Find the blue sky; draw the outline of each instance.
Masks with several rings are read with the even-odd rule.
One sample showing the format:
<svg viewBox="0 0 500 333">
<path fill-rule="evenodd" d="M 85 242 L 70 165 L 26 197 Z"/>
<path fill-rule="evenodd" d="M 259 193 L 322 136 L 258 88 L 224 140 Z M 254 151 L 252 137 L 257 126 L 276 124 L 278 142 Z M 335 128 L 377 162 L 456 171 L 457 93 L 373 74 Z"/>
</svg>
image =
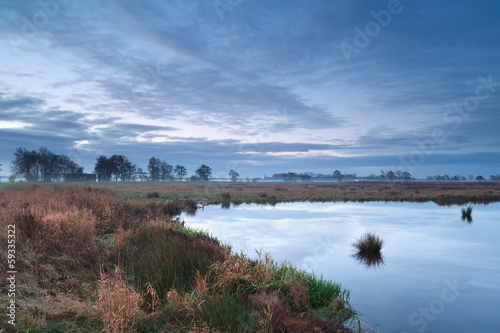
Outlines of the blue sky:
<svg viewBox="0 0 500 333">
<path fill-rule="evenodd" d="M 215 176 L 226 176 L 230 169 L 236 169 L 243 178 L 288 171 L 332 173 L 335 169 L 360 175 L 379 174 L 381 170 L 406 170 L 418 177 L 437 174 L 488 175 L 500 173 L 500 1 L 436 1 L 232 0 L 92 1 L 62 0 L 16 1 L 0 0 L 0 161 L 4 176 L 9 175 L 14 149 L 21 146 L 32 150 L 44 145 L 55 153 L 67 155 L 91 172 L 98 155 L 123 154 L 143 169 L 153 155 L 172 164 L 186 165 L 190 176 L 201 163 L 211 166 Z"/>
</svg>

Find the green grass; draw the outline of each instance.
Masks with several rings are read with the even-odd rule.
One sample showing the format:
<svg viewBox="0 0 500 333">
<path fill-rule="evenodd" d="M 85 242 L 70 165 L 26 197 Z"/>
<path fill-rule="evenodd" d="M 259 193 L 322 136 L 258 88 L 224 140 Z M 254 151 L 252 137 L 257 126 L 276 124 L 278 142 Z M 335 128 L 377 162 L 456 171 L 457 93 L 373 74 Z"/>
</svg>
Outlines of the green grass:
<svg viewBox="0 0 500 333">
<path fill-rule="evenodd" d="M 206 322 L 211 328 L 215 328 L 224 332 L 254 332 L 254 313 L 240 296 L 233 294 L 223 293 L 221 294 L 213 294 L 201 305 L 200 310 L 197 314 L 198 320 L 201 322 Z"/>
<path fill-rule="evenodd" d="M 143 227 L 136 232 L 129 241 L 127 248 L 123 249 L 121 258 L 126 269 L 128 275 L 135 277 L 135 284 L 139 290 L 143 290 L 148 283 L 155 289 L 160 298 L 164 298 L 169 290 L 174 287 L 177 291 L 188 292 L 193 289 L 197 272 L 205 273 L 213 262 L 209 254 L 195 249 L 189 246 L 189 241 L 177 235 L 171 230 L 160 228 Z"/>
<path fill-rule="evenodd" d="M 9 186 L 15 185 L 17 183 L 5 182 L 0 182 L 0 190 L 2 190 L 8 187 Z"/>
</svg>

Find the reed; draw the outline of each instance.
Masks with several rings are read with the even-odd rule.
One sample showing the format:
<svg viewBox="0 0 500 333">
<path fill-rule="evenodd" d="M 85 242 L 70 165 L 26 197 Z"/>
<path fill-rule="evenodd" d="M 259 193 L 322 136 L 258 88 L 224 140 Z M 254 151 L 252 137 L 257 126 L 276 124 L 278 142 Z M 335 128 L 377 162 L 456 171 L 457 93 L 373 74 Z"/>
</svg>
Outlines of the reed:
<svg viewBox="0 0 500 333">
<path fill-rule="evenodd" d="M 384 244 L 384 240 L 378 236 L 372 233 L 366 233 L 358 239 L 356 241 L 353 245 L 358 251 L 360 253 L 380 253 L 381 250 Z"/>
</svg>

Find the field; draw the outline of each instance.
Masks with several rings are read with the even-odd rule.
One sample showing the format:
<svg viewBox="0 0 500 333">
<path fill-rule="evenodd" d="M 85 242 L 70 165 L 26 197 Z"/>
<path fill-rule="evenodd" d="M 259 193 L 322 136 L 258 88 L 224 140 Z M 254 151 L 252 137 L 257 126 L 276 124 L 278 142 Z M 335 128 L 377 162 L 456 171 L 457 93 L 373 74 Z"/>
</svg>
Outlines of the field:
<svg viewBox="0 0 500 333">
<path fill-rule="evenodd" d="M 3 305 L 0 311 L 0 332 L 262 332 L 353 332 L 341 324 L 347 322 L 358 323 L 356 311 L 349 306 L 349 292 L 338 283 L 318 278 L 287 263 L 277 265 L 265 253 L 257 260 L 251 260 L 242 254 L 232 253 L 228 246 L 202 232 L 185 227 L 183 222 L 174 217 L 183 209 L 182 202 L 169 202 L 154 199 L 136 200 L 124 198 L 103 187 L 76 185 L 55 185 L 26 183 L 8 187 L 0 191 L 0 244 L 0 268 L 10 279 L 2 278 L 0 300 Z"/>
<path fill-rule="evenodd" d="M 146 198 L 148 194 L 158 193 L 159 198 L 168 200 L 191 199 L 208 203 L 215 203 L 230 202 L 235 204 L 246 203 L 269 203 L 303 201 L 333 202 L 352 201 L 399 201 L 422 202 L 432 201 L 440 205 L 475 203 L 486 203 L 500 201 L 500 182 L 349 182 L 327 183 L 229 183 L 215 182 L 199 183 L 184 182 L 148 183 L 130 182 L 124 183 L 115 182 L 95 185 L 104 186 L 130 198 Z"/>
<path fill-rule="evenodd" d="M 3 306 L 0 310 L 0 331 L 11 332 L 132 332 L 296 332 L 315 327 L 315 332 L 353 332 L 341 323 L 359 324 L 356 311 L 349 306 L 349 291 L 343 289 L 339 283 L 323 280 L 298 269 L 291 264 L 276 265 L 265 253 L 257 260 L 250 260 L 242 254 L 232 253 L 230 247 L 202 232 L 188 228 L 177 217 L 182 211 L 196 209 L 202 201 L 206 204 L 276 203 L 294 201 L 433 201 L 440 205 L 495 202 L 500 200 L 500 183 L 486 182 L 350 182 L 328 183 L 261 183 L 171 182 L 161 183 L 117 182 L 82 185 L 25 183 L 2 187 L 0 191 L 0 226 L 2 230 L 0 256 L 2 271 L 16 270 L 15 281 L 2 282 L 1 302 L 6 305 L 15 300 L 15 326 L 8 324 L 12 317 L 12 311 Z M 10 238 L 9 228 L 15 228 L 15 238 Z"/>
</svg>

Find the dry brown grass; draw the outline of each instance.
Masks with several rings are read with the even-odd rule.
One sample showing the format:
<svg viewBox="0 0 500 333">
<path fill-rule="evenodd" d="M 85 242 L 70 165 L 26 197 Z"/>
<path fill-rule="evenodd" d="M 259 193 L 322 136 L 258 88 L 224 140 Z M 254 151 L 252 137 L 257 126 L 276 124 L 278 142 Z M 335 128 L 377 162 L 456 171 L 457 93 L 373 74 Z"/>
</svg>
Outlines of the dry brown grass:
<svg viewBox="0 0 500 333">
<path fill-rule="evenodd" d="M 147 330 L 152 332 L 173 329 L 178 331 L 203 332 L 232 331 L 289 332 L 308 331 L 311 326 L 331 333 L 331 321 L 322 321 L 311 316 L 309 309 L 311 303 L 307 288 L 301 281 L 289 281 L 289 294 L 275 285 L 276 269 L 267 255 L 256 261 L 250 260 L 243 255 L 230 254 L 230 246 L 224 246 L 202 233 L 185 228 L 181 222 L 171 219 L 172 214 L 179 211 L 179 205 L 152 200 L 136 201 L 127 200 L 107 190 L 88 186 L 69 186 L 34 184 L 20 184 L 0 191 L 0 227 L 7 230 L 7 223 L 16 225 L 16 256 L 19 330 L 65 331 L 122 332 Z M 7 261 L 5 249 L 0 249 L 0 258 L 4 267 Z M 126 273 L 110 271 L 116 265 L 122 267 Z M 1 234 L 0 242 L 7 242 L 6 234 Z M 5 296 L 0 294 L 0 300 L 4 302 Z M 0 316 L 6 312 L 0 309 Z"/>
<path fill-rule="evenodd" d="M 114 277 L 103 273 L 100 278 L 99 283 L 99 298 L 98 303 L 102 310 L 102 319 L 107 332 L 119 333 L 132 331 L 137 317 L 142 300 L 141 296 L 130 286 L 124 282 L 119 269 L 117 269 Z"/>
<path fill-rule="evenodd" d="M 344 182 L 322 183 L 208 183 L 201 184 L 197 183 L 126 183 L 106 184 L 106 188 L 112 189 L 124 195 L 135 195 L 144 197 L 153 190 L 159 193 L 164 199 L 193 199 L 216 203 L 221 203 L 223 194 L 234 203 L 250 202 L 265 203 L 296 201 L 408 201 L 418 202 L 433 201 L 439 204 L 463 204 L 468 202 L 481 203 L 500 201 L 500 182 L 395 182 Z"/>
</svg>

